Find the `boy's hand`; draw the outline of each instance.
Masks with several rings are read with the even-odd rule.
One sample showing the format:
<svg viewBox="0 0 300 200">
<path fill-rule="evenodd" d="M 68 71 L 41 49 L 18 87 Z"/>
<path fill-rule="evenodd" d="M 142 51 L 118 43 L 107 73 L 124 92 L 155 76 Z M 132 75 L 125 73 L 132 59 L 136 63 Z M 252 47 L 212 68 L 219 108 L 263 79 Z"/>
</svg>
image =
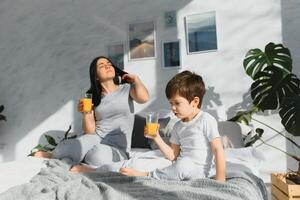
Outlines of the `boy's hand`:
<svg viewBox="0 0 300 200">
<path fill-rule="evenodd" d="M 158 123 L 157 128 L 157 129 L 155 133 L 155 134 L 151 133 L 150 134 L 148 129 L 146 124 L 144 127 L 144 136 L 147 138 L 153 139 L 159 137 L 160 137 L 159 130 L 160 125 Z"/>
</svg>

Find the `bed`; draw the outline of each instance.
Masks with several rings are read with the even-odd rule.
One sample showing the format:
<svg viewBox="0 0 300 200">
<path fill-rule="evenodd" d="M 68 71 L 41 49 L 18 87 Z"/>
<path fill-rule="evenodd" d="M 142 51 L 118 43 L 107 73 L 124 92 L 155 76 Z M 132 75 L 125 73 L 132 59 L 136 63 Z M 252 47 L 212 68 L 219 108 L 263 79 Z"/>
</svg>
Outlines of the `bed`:
<svg viewBox="0 0 300 200">
<path fill-rule="evenodd" d="M 116 173 L 111 172 L 107 173 L 85 173 L 77 174 L 68 172 L 68 165 L 59 160 L 28 157 L 23 160 L 0 164 L 0 200 L 16 199 L 20 200 L 39 199 L 98 199 L 112 200 L 127 199 L 178 199 L 182 200 L 201 199 L 210 199 L 267 200 L 267 194 L 265 186 L 263 182 L 259 177 L 259 169 L 260 165 L 263 160 L 263 156 L 253 147 L 243 147 L 242 141 L 231 138 L 232 128 L 237 128 L 236 124 L 229 124 L 233 127 L 229 128 L 227 123 L 218 125 L 221 129 L 220 134 L 224 137 L 226 161 L 227 166 L 226 171 L 226 183 L 218 182 L 212 179 L 199 179 L 187 181 L 167 181 L 157 180 L 147 177 L 129 177 Z M 142 145 L 133 144 L 131 158 L 128 162 L 128 166 L 144 171 L 147 171 L 167 166 L 171 164 L 171 162 L 163 158 L 160 152 L 148 143 L 148 148 L 141 148 Z M 167 126 L 164 126 L 161 120 L 162 132 L 166 133 Z M 242 129 L 238 128 L 241 133 Z"/>
</svg>

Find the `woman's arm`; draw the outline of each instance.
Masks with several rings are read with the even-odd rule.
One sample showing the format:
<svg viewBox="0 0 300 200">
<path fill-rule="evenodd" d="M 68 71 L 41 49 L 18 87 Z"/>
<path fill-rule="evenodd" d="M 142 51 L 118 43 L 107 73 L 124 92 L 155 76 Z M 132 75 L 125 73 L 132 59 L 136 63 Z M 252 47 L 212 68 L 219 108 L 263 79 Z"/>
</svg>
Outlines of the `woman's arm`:
<svg viewBox="0 0 300 200">
<path fill-rule="evenodd" d="M 96 126 L 95 121 L 94 112 L 92 109 L 92 111 L 87 113 L 83 113 L 83 129 L 85 134 L 94 134 L 96 130 Z"/>
<path fill-rule="evenodd" d="M 220 137 L 216 138 L 215 138 L 210 142 L 211 144 L 212 151 L 215 157 L 216 175 L 215 179 L 219 181 L 225 181 L 225 167 L 226 169 L 225 163 L 225 159 L 223 146 Z"/>
<path fill-rule="evenodd" d="M 180 146 L 176 144 L 171 144 L 170 146 L 168 145 L 164 142 L 158 132 L 157 135 L 154 139 L 153 137 L 153 139 L 156 144 L 160 150 L 163 154 L 165 158 L 171 161 L 172 161 L 176 160 L 180 152 Z"/>
<path fill-rule="evenodd" d="M 149 96 L 148 92 L 146 88 L 142 82 L 139 78 L 138 76 L 131 74 L 124 74 L 122 78 L 123 79 L 127 81 L 128 83 L 132 83 L 133 85 L 133 86 L 130 91 L 130 95 L 134 101 L 135 101 L 138 103 L 145 103 L 149 100 Z"/>
</svg>

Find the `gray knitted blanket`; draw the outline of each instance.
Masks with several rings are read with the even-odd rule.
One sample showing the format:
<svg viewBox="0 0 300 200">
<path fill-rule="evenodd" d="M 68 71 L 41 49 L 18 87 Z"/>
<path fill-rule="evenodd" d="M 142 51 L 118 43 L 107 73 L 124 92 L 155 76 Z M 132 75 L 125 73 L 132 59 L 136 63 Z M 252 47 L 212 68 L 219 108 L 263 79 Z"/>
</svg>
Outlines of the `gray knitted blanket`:
<svg viewBox="0 0 300 200">
<path fill-rule="evenodd" d="M 50 160 L 46 163 L 48 168 L 44 168 L 28 183 L 11 188 L 0 195 L 0 200 L 74 200 L 78 200 L 82 199 L 91 200 L 131 200 L 135 199 L 148 200 L 160 199 L 167 200 L 171 199 L 186 200 L 200 199 L 207 200 L 267 200 L 267 193 L 263 181 L 254 175 L 245 173 L 228 174 L 226 183 L 221 183 L 211 179 L 200 179 L 189 181 L 167 181 L 157 180 L 147 177 L 128 177 L 115 173 L 99 173 L 77 174 L 69 173 L 67 165 L 60 161 L 56 160 Z"/>
</svg>

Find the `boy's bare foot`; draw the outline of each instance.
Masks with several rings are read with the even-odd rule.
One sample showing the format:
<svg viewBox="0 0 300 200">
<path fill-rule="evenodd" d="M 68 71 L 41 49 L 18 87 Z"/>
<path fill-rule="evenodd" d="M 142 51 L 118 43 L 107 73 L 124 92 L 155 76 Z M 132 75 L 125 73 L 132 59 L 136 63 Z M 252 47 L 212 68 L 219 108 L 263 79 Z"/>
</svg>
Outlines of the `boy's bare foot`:
<svg viewBox="0 0 300 200">
<path fill-rule="evenodd" d="M 48 152 L 40 151 L 38 151 L 34 153 L 33 154 L 32 156 L 34 157 L 43 158 L 50 158 L 48 159 L 52 158 L 52 154 Z"/>
<path fill-rule="evenodd" d="M 96 172 L 96 169 L 94 168 L 82 165 L 74 165 L 69 171 L 73 173 L 83 173 Z"/>
<path fill-rule="evenodd" d="M 148 172 L 143 172 L 130 168 L 120 168 L 120 173 L 127 176 L 148 176 Z"/>
</svg>

